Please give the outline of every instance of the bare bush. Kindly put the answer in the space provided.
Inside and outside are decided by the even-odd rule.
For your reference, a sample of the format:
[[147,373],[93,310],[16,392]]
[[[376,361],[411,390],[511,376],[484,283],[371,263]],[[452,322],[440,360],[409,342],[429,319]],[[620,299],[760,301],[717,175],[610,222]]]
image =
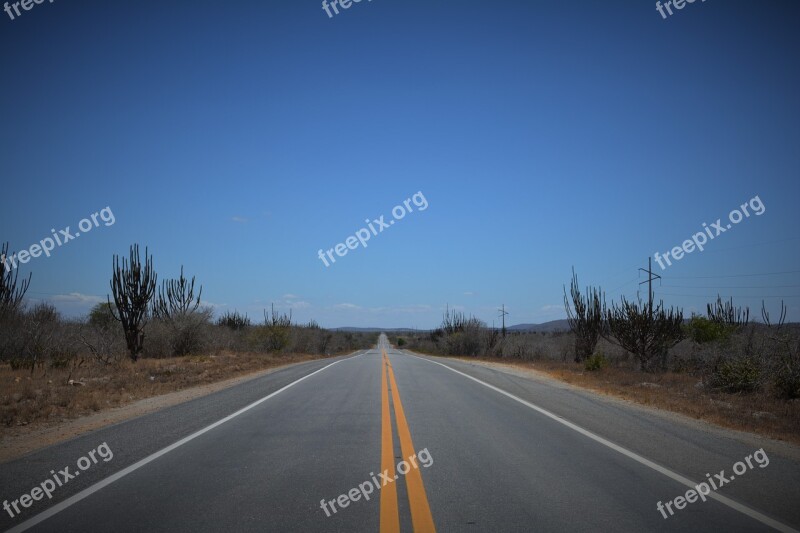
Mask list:
[[173,342],[174,334],[172,329],[168,324],[161,320],[151,320],[147,326],[147,343],[143,345],[141,354],[142,358],[154,359],[167,358],[173,354]]
[[23,314],[21,323],[22,348],[18,355],[10,360],[11,367],[19,369],[30,369],[31,375],[37,367],[43,369],[46,375],[48,367],[57,368],[69,368],[73,366],[83,364],[77,348],[78,344],[74,328],[69,324],[63,322],[55,307],[48,303],[42,302]]
[[785,399],[795,399],[800,398],[800,342],[782,354],[777,358],[776,365],[772,374],[772,383],[777,397]]
[[0,361],[10,361],[21,358],[25,345],[25,310],[24,305],[20,304],[17,308],[12,311],[8,311],[0,316]]
[[251,344],[256,350],[271,353],[279,353],[288,348],[290,340],[290,335],[292,327],[291,318],[291,310],[288,314],[276,312],[273,304],[271,308],[271,313],[269,316],[264,309],[264,322],[263,326],[257,326],[251,330],[249,336]]
[[238,311],[227,311],[218,318],[216,322],[218,326],[223,326],[235,331],[243,330],[251,326],[250,318],[245,315],[239,314]]
[[295,326],[291,328],[290,343],[290,351],[297,353],[322,354],[327,354],[333,335],[332,333],[317,326],[310,325],[304,326]]
[[118,365],[125,347],[121,329],[114,319],[109,303],[99,303],[92,308],[86,324],[80,324],[78,335],[82,343],[94,359],[104,365]]
[[773,324],[764,302],[762,300],[762,316],[767,329],[765,336],[767,345],[765,349],[770,351],[771,357],[765,358],[771,362],[770,377],[775,396],[784,399],[793,399],[800,398],[800,337],[797,333],[797,329],[792,330],[785,327],[787,308],[782,300],[777,324]]
[[41,365],[58,351],[57,346],[60,322],[59,314],[51,304],[41,302],[25,314],[23,322],[24,338],[24,345],[21,359],[12,362],[12,367],[25,368],[30,368],[32,374],[36,365]]
[[741,357],[729,358],[720,357],[713,366],[710,372],[704,379],[704,385],[711,389],[717,389],[731,393],[744,393],[756,391],[762,387],[762,368],[758,357],[751,355],[746,355]]
[[210,339],[208,334],[211,326],[210,322],[214,312],[209,308],[205,308],[198,311],[192,311],[185,314],[175,315],[171,319],[166,322],[171,331],[171,346],[173,355],[178,356],[203,353],[208,345]]
[[431,339],[438,345],[442,345],[445,354],[451,355],[474,356],[486,355],[487,350],[492,350],[496,342],[496,336],[486,331],[486,324],[482,321],[475,317],[468,317],[462,312],[450,310],[448,305],[443,316],[442,322],[439,328],[431,333]]
[[201,301],[202,285],[195,298],[195,276],[188,280],[184,274],[182,265],[179,278],[164,280],[153,300],[152,307],[152,315],[167,325],[171,331],[170,342],[173,356],[182,356],[201,352],[208,343],[205,326],[210,322],[213,312],[209,308],[198,311]]
[[486,324],[476,318],[471,317],[456,331],[446,336],[447,355],[475,356],[483,355],[486,344],[485,337]]

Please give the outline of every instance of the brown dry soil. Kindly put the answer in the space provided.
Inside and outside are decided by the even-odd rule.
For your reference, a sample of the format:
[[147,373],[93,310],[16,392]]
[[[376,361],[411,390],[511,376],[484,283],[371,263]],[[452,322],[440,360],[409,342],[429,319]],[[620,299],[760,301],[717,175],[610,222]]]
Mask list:
[[[7,365],[0,365],[0,463],[107,425],[146,414],[262,376],[289,364],[320,358],[308,355],[269,356],[261,354],[224,354],[216,356],[199,356],[139,361],[134,364],[126,361],[114,368],[91,363],[70,371],[49,369],[47,373],[13,370]],[[625,368],[607,368],[589,373],[581,365],[556,361],[510,361],[506,359],[455,358],[463,361],[481,364],[535,379],[552,379],[646,407],[683,415],[697,421],[800,446],[800,400],[787,401],[774,398],[765,393],[729,394],[705,390],[697,377],[682,373],[648,374]],[[86,385],[68,385],[69,378],[79,381]]]
[[222,355],[140,360],[136,363],[125,361],[116,366],[105,366],[91,361],[75,369],[48,369],[45,373],[37,369],[32,376],[29,370],[13,370],[7,365],[0,365],[0,463],[96,429],[194,399],[270,373],[289,364],[322,358],[310,355],[221,354]]
[[644,406],[679,414],[712,425],[752,434],[800,446],[800,399],[790,400],[777,399],[766,392],[746,394],[731,394],[707,390],[701,386],[699,378],[685,373],[646,374],[632,369],[608,367],[598,371],[585,371],[583,365],[556,361],[511,361],[507,359],[481,359],[456,357],[461,361],[475,363],[507,371],[515,371],[520,375],[539,379],[550,378],[581,388]]

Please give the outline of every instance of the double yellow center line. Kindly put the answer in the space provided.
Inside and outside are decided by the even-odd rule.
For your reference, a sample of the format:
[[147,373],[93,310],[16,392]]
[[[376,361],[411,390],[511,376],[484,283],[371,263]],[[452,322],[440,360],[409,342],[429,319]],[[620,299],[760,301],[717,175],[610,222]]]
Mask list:
[[[416,453],[404,412],[393,370],[385,349],[382,349],[382,401],[382,434],[381,469],[396,480],[400,476],[396,475],[392,427],[389,400],[389,384],[391,384],[391,392],[397,428],[403,457],[407,460]],[[409,470],[405,477],[414,532],[436,532],[419,468],[414,467]],[[381,488],[380,533],[399,533],[400,527],[396,484],[390,483]]]

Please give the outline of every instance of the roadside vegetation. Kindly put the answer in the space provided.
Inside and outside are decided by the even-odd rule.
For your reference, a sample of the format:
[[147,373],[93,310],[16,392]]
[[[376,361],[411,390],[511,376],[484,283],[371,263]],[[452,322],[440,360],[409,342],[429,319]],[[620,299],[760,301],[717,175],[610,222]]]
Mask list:
[[140,257],[138,246],[133,245],[127,258],[114,257],[110,283],[111,294],[108,301],[96,304],[87,317],[66,320],[47,302],[26,307],[24,299],[32,278],[21,276],[18,269],[8,271],[0,260],[0,428],[61,421],[146,398],[186,388],[220,381],[288,363],[342,354],[376,344],[377,334],[325,330],[314,322],[299,324],[292,322],[291,313],[264,310],[262,319],[256,321],[236,311],[229,311],[214,320],[212,310],[201,303],[202,288],[193,277],[187,280],[182,267],[177,278],[163,280],[158,286],[152,256]]
[[479,359],[542,371],[561,380],[642,403],[674,411],[721,425],[800,443],[800,324],[785,324],[786,308],[784,304],[771,312],[762,302],[760,322],[751,321],[749,309],[721,299],[708,305],[706,315],[685,317],[681,309],[667,308],[660,302],[622,300],[608,304],[600,288],[589,287],[581,291],[574,271],[570,287],[563,290],[569,330],[561,332],[510,332],[505,336],[478,319],[447,308],[440,326],[432,331],[404,334],[389,339],[403,348],[429,354]]

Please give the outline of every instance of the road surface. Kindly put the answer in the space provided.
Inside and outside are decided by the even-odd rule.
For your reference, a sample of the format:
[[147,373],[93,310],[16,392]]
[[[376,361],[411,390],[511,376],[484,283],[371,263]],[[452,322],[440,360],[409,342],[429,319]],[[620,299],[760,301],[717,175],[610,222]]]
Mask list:
[[[388,532],[399,531],[762,531],[800,529],[800,464],[764,443],[762,455],[752,443],[583,391],[459,361],[421,356],[392,348],[383,335],[376,348],[337,358],[299,364],[217,393],[91,433],[0,466],[0,495],[11,507],[1,515],[0,530],[49,532],[350,531]],[[675,499],[723,471],[724,485],[691,503]],[[60,483],[48,497],[32,489],[55,477]],[[733,473],[735,463],[751,464],[741,476]]]

